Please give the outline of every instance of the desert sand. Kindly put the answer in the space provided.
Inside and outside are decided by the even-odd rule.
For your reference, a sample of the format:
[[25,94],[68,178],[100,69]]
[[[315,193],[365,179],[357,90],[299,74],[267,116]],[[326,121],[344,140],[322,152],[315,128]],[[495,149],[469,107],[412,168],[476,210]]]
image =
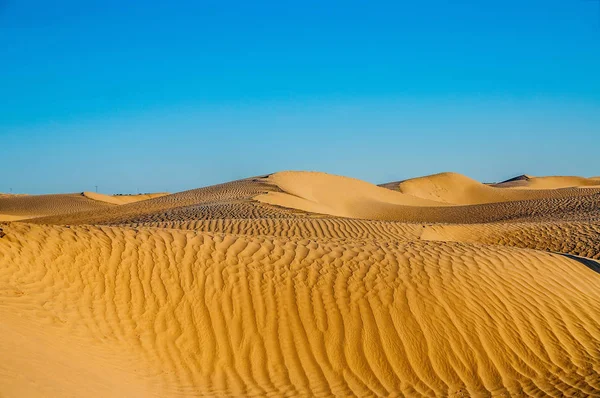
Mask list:
[[81,192],[83,193],[39,195],[20,195],[0,194],[0,221],[8,221],[21,220],[54,215],[61,215],[89,210],[97,210],[116,205],[131,203],[167,195],[167,193],[158,193],[131,195],[108,195],[91,192]]
[[322,173],[288,171],[172,194],[153,194],[132,199],[92,193],[28,196],[0,195],[0,359],[0,397],[126,396],[131,397],[246,396],[442,396],[463,397],[510,396],[600,396],[600,181],[594,178],[521,176],[499,184],[484,184],[456,173],[444,173],[376,186],[361,180]]
[[598,177],[587,178],[575,176],[555,176],[535,177],[527,175],[523,175],[495,185],[502,188],[507,187],[515,188],[538,189],[556,189],[574,187],[598,186],[600,183]]

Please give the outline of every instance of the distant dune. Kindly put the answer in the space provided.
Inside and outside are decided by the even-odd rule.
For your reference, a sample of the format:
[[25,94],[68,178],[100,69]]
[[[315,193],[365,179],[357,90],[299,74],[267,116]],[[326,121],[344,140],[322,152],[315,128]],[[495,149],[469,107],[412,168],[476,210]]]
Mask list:
[[552,176],[540,177],[524,176],[527,178],[512,179],[493,185],[500,188],[513,188],[536,189],[550,189],[550,190],[563,188],[578,187],[587,187],[591,186],[600,187],[600,182],[596,177],[588,178],[573,176]]
[[[286,171],[172,194],[111,196],[94,193],[0,197],[0,295],[0,397],[126,396],[137,397],[238,396],[452,396],[598,396],[600,385],[600,189],[593,178],[520,176],[500,184],[486,185],[456,173],[444,173],[378,186],[351,178],[315,172]],[[35,216],[25,222],[16,219]]]
[[[441,173],[407,180],[396,183],[382,184],[387,188],[424,199],[437,201],[445,203],[466,205],[549,198],[571,196],[571,192],[556,192],[556,188],[571,188],[593,186],[600,189],[600,182],[578,177],[532,177],[525,175],[516,177],[499,184],[486,185],[458,173]],[[523,188],[518,190],[508,190],[499,188]]]
[[0,220],[6,220],[12,218],[19,218],[23,219],[53,215],[73,213],[81,211],[100,209],[110,205],[101,203],[90,199],[81,194],[55,194],[53,195],[12,195],[0,197]]
[[268,177],[270,182],[280,188],[281,192],[271,192],[256,196],[255,199],[264,203],[316,213],[320,213],[344,217],[371,219],[394,219],[399,207],[414,206],[443,206],[443,203],[408,195],[393,192],[360,180],[323,173],[309,172],[295,172],[290,171],[272,174]]
[[158,193],[135,195],[112,196],[89,192],[82,192],[84,193],[40,195],[0,195],[0,221],[10,221],[27,219],[50,216],[59,216],[88,211],[96,211],[117,205],[136,202],[166,195],[168,193]]
[[147,200],[167,195],[170,193],[158,193],[122,195],[107,195],[99,193],[91,192],[87,192],[83,192],[84,197],[98,201],[119,205],[138,202],[143,200]]

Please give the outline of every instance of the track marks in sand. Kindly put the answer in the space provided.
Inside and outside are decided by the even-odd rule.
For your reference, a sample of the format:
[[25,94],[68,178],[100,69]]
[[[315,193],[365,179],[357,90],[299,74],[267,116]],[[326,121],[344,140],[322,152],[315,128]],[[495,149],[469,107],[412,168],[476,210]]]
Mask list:
[[49,227],[14,223],[5,227],[6,237],[0,240],[0,313],[12,313],[32,327],[51,324],[96,360],[100,351],[136,362],[142,380],[157,382],[156,395],[309,395],[313,396],[356,395],[464,396],[469,395],[591,395],[600,390],[600,292],[596,289],[600,275],[573,260],[561,256],[525,250],[450,242],[382,241],[355,239],[299,239],[241,236],[146,228],[86,227]]

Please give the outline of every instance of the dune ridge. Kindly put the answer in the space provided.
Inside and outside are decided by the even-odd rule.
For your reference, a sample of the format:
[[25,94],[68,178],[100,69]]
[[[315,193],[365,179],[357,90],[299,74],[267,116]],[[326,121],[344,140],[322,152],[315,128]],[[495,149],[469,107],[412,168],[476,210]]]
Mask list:
[[269,182],[266,176],[239,180],[207,187],[199,188],[132,203],[115,206],[98,211],[85,211],[67,215],[51,216],[38,219],[33,222],[47,224],[104,224],[113,225],[133,223],[176,221],[186,221],[213,218],[246,218],[293,217],[297,212],[292,209],[287,209],[264,205],[252,200],[253,196],[273,191],[280,191],[278,187]]
[[[355,179],[315,172],[281,172],[187,191],[132,203],[97,210],[73,212],[37,218],[31,222],[46,224],[156,225],[162,223],[185,225],[196,221],[218,219],[262,219],[343,217],[348,218],[421,223],[474,223],[547,218],[573,221],[597,217],[596,209],[600,200],[600,188],[573,189],[536,191],[544,193],[541,198],[466,205],[458,205],[432,201],[396,192]],[[495,188],[499,191],[510,191],[506,189]]]
[[99,193],[86,191],[82,194],[87,198],[103,202],[119,205],[138,202],[163,196],[169,195],[169,193],[163,192],[155,193],[123,195],[107,195]]
[[71,194],[28,195],[12,195],[0,197],[0,215],[10,218],[9,216],[15,217],[28,218],[48,216],[75,213],[83,211],[95,211],[110,206],[110,204],[96,201],[88,198],[81,194]]
[[581,187],[598,187],[600,183],[595,177],[588,178],[576,176],[546,176],[540,177],[526,176],[526,178],[518,179],[511,179],[495,185],[495,187],[504,188],[535,189],[542,189],[551,190],[564,188]]
[[[600,190],[600,185],[597,181],[580,177],[534,177],[526,175],[519,176],[499,184],[486,185],[463,175],[456,173],[440,173],[433,175],[415,178],[394,183],[381,184],[383,187],[421,198],[451,204],[466,205],[554,198],[567,197],[576,194],[576,188],[591,187]],[[557,190],[560,188],[571,188],[571,190]],[[519,188],[517,189],[505,189],[507,188]]]
[[[420,189],[405,189],[411,193],[397,192],[353,179],[323,173],[305,172],[282,172],[270,175],[268,179],[281,190],[255,196],[254,199],[262,203],[309,212],[325,213],[332,216],[362,219],[414,222],[461,223],[488,222],[547,216],[551,213],[552,217],[587,216],[587,212],[592,213],[596,212],[600,189],[573,189],[561,191],[535,190],[511,190],[489,187],[459,175],[445,173],[404,182],[416,186]],[[438,180],[445,184],[451,182],[448,186],[455,186],[455,190],[434,191],[431,186],[439,187]],[[469,204],[448,203],[448,199],[458,202],[469,202]],[[456,199],[460,193],[461,200]]]

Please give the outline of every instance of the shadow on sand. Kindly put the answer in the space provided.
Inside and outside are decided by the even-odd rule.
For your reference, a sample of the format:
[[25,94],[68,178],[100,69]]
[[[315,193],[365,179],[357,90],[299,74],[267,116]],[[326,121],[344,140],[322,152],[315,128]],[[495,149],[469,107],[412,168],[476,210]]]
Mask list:
[[562,253],[556,253],[571,259],[577,261],[582,264],[594,271],[600,274],[600,261],[595,260],[588,258]]

